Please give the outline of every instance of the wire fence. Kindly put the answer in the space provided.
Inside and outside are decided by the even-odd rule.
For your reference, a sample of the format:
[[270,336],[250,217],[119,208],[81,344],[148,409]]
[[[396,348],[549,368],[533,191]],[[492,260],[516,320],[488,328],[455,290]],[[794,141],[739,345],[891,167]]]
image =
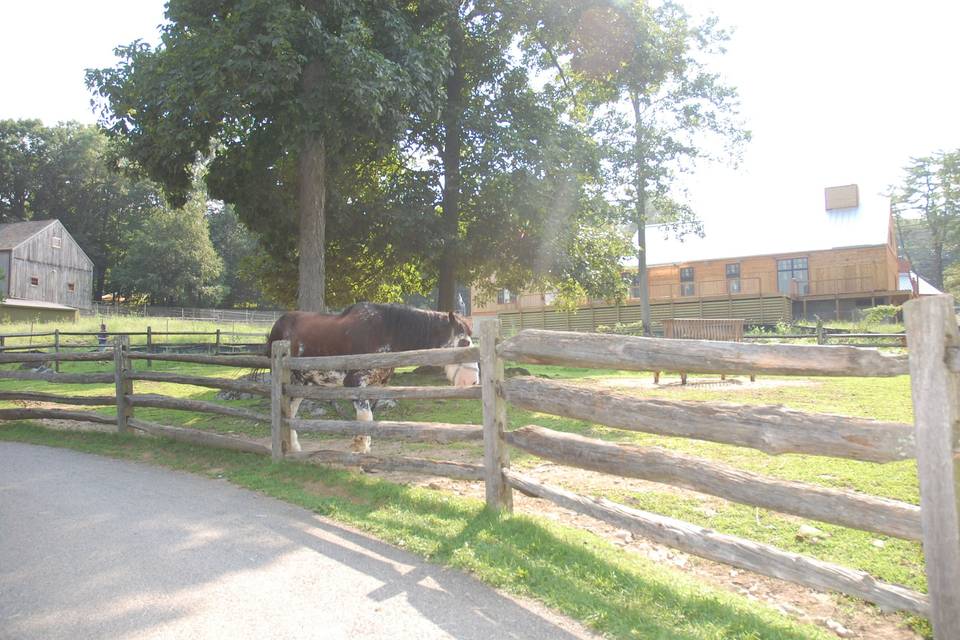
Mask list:
[[148,305],[122,305],[94,302],[90,309],[81,309],[81,315],[91,317],[151,317],[218,322],[240,322],[250,324],[272,324],[286,311],[280,310],[240,309],[223,309],[171,307]]

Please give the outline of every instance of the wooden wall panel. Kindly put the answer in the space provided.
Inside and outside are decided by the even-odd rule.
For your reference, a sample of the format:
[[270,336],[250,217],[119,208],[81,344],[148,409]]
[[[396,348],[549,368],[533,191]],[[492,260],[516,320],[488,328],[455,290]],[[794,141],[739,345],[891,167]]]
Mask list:
[[[79,308],[89,308],[92,304],[93,264],[62,224],[56,222],[32,237],[12,251],[10,269],[9,297],[14,298],[51,302]],[[53,241],[54,236],[61,238],[61,247],[55,247]],[[39,278],[39,284],[35,286],[30,284],[33,277]],[[74,291],[68,291],[68,283],[74,283]]]

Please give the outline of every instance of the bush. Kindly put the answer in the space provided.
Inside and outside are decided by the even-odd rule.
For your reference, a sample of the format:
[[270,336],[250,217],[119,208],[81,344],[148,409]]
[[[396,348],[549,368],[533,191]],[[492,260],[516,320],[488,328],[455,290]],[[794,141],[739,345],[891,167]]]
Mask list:
[[878,324],[888,322],[894,322],[897,317],[903,308],[899,305],[879,305],[864,310],[862,313],[862,322],[867,325]]
[[643,325],[641,321],[626,323],[617,323],[613,326],[605,325],[598,325],[596,328],[596,332],[601,333],[608,333],[622,335],[628,335],[643,336]]

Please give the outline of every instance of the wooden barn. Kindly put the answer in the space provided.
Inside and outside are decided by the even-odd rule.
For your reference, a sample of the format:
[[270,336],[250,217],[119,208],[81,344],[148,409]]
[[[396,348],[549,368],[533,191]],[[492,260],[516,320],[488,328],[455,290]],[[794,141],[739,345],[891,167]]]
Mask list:
[[[796,203],[774,203],[761,219],[750,225],[734,220],[725,228],[707,230],[706,236],[677,239],[653,225],[647,227],[648,287],[654,329],[659,330],[659,321],[668,318],[743,318],[750,324],[772,324],[812,318],[855,320],[862,309],[881,304],[898,304],[918,293],[915,274],[901,273],[888,198],[862,195],[857,184],[826,188],[819,206],[812,201],[799,208]],[[473,307],[475,316],[498,314],[509,332],[525,328],[592,330],[601,325],[640,321],[639,288],[634,286],[626,303],[588,302],[575,314],[553,309],[550,293],[526,293],[517,295],[502,289],[495,300]],[[636,270],[636,257],[624,261],[627,273]],[[788,209],[800,209],[800,213],[788,213]]]
[[92,305],[93,263],[59,220],[37,220],[31,221],[0,224],[0,265],[4,278],[0,290],[4,295],[5,301],[0,309],[0,317],[15,321],[27,319],[38,319],[42,321],[76,318],[78,309],[89,309]]

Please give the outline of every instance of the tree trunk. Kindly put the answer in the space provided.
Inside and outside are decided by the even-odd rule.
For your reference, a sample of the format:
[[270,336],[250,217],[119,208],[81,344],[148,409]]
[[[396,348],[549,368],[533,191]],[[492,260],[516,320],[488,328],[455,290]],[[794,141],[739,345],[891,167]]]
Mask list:
[[452,67],[445,83],[446,100],[443,112],[444,138],[441,159],[443,166],[444,185],[442,197],[442,219],[443,247],[439,263],[437,309],[441,311],[456,311],[456,279],[457,253],[459,234],[460,192],[461,188],[460,159],[462,144],[463,91],[465,76],[463,65],[464,47],[464,35],[458,14],[454,8],[447,25]]
[[645,231],[646,217],[645,213],[646,205],[646,193],[640,193],[635,221],[638,229],[638,244],[637,248],[638,268],[638,285],[640,292],[641,315],[643,336],[652,336],[650,301],[649,296],[649,280],[646,259],[646,246]]
[[933,264],[934,271],[932,284],[940,291],[944,291],[944,285],[943,242],[938,239],[936,234],[934,234],[934,240],[932,249],[934,265]]
[[[324,137],[315,131],[305,134],[298,162],[298,209],[299,225],[298,298],[297,305],[299,310],[325,312],[325,219],[326,189],[326,149]],[[309,101],[319,82],[322,66],[320,60],[311,60],[304,68],[301,82],[303,97]]]
[[314,134],[310,134],[305,137],[299,160],[299,189],[298,198],[299,220],[299,267],[298,310],[325,312],[325,247],[326,155],[325,143],[322,137]]
[[638,271],[637,272],[640,298],[642,329],[644,336],[652,336],[650,301],[649,296],[649,281],[646,258],[646,244],[645,233],[647,200],[646,187],[646,177],[643,170],[645,155],[643,151],[641,132],[641,119],[639,99],[635,93],[630,95],[635,118],[634,126],[635,130],[634,152],[635,174],[635,202],[634,221],[638,229],[637,244]]

